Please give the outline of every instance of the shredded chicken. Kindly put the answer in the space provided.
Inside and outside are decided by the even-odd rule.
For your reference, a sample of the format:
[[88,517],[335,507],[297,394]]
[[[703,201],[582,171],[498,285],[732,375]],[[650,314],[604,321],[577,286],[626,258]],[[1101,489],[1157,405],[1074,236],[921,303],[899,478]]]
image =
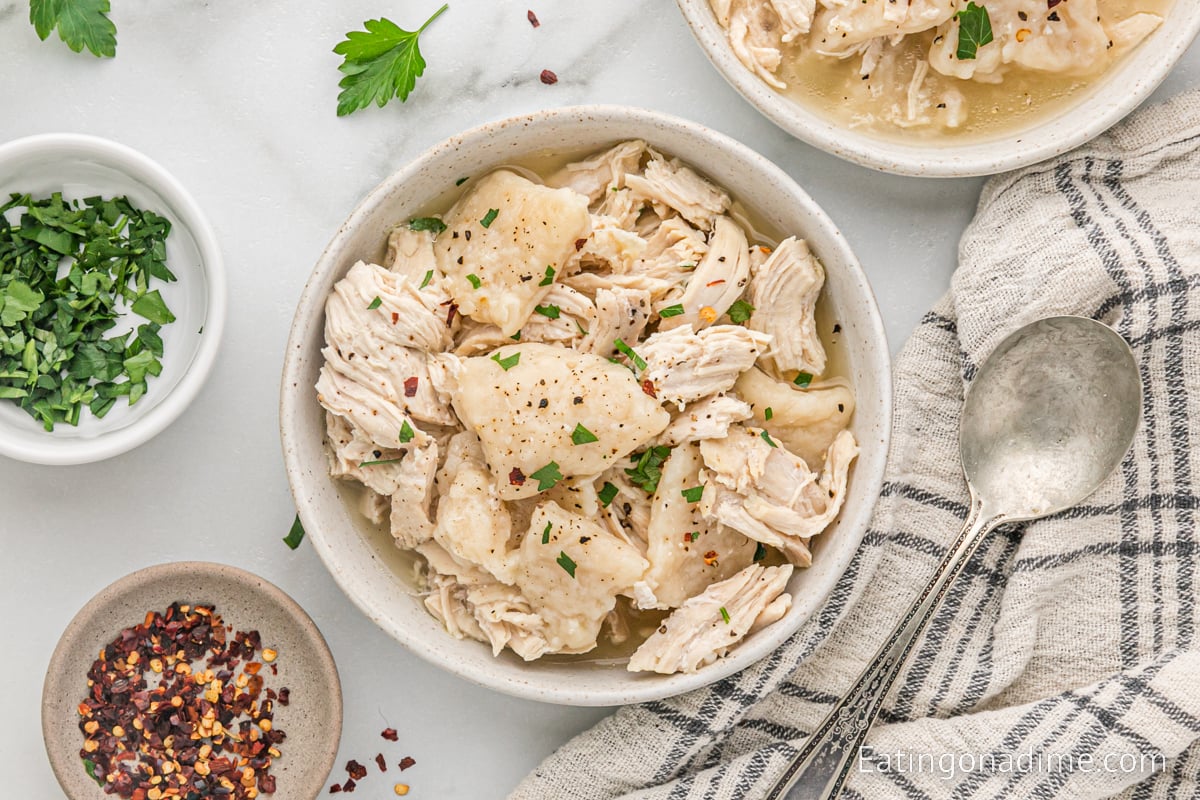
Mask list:
[[770,336],[735,325],[717,325],[694,333],[690,326],[685,326],[651,335],[639,349],[639,356],[647,363],[642,377],[653,386],[656,398],[664,402],[673,403],[681,410],[688,403],[710,395],[727,391],[736,382],[738,375],[751,367],[770,342]]
[[825,371],[826,355],[817,331],[815,308],[824,279],[824,272],[805,241],[790,237],[779,244],[766,261],[754,274],[750,283],[749,300],[754,309],[748,321],[748,327],[772,336],[771,350],[762,360],[781,379],[785,373],[802,371],[818,376]]

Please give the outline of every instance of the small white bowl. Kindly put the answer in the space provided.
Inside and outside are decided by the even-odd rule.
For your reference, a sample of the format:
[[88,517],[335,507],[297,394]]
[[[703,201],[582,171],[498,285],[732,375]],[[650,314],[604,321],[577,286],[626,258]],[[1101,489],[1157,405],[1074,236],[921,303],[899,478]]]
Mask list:
[[[281,390],[281,434],[288,477],[301,519],[312,544],[342,589],[372,620],[416,654],[468,680],[523,698],[580,706],[608,706],[663,698],[711,683],[751,665],[781,645],[824,601],[850,562],[865,531],[880,488],[890,431],[891,381],[889,349],[873,295],[863,272],[837,227],[786,173],[740,143],[693,123],[647,111],[623,107],[589,106],[551,110],[483,125],[438,144],[376,187],[344,222],[317,263],[300,299],[287,346]],[[556,154],[582,155],[636,137],[694,166],[757,213],[769,227],[805,237],[827,268],[824,302],[841,328],[840,343],[833,350],[858,394],[852,427],[861,445],[840,520],[814,542],[813,567],[795,572],[789,587],[795,602],[785,619],[747,639],[724,658],[694,674],[666,676],[628,673],[623,666],[550,657],[527,663],[507,650],[496,658],[482,642],[453,639],[427,611],[404,574],[405,565],[387,534],[368,531],[329,475],[323,443],[326,422],[314,388],[322,362],[324,306],[332,287],[358,259],[380,261],[390,227],[452,197],[457,179],[533,156]]]
[[705,54],[727,81],[762,114],[788,133],[822,150],[852,162],[889,173],[925,177],[962,177],[1000,173],[1048,159],[1088,142],[1130,113],[1154,91],[1200,32],[1200,4],[1192,0],[1175,0],[1162,25],[1134,50],[1085,89],[1062,104],[1056,113],[1031,125],[1015,128],[1002,138],[972,139],[959,142],[947,137],[922,140],[914,136],[907,143],[898,136],[888,138],[846,126],[774,90],[745,67],[734,54],[708,0],[677,0],[678,6]]
[[163,372],[150,380],[147,392],[132,408],[121,398],[102,420],[84,409],[78,427],[59,422],[51,433],[12,401],[0,399],[0,454],[27,462],[51,465],[81,464],[110,458],[143,444],[171,424],[194,399],[209,374],[219,347],[226,314],[226,285],[222,255],[210,223],[184,187],[159,164],[127,146],[93,136],[74,134],[43,134],[16,140],[0,146],[0,198],[15,192],[43,196],[59,190],[68,201],[98,195],[108,198],[124,195],[136,206],[165,216],[173,226],[167,241],[167,264],[178,280],[171,283],[153,283],[177,319],[160,331],[164,343]]

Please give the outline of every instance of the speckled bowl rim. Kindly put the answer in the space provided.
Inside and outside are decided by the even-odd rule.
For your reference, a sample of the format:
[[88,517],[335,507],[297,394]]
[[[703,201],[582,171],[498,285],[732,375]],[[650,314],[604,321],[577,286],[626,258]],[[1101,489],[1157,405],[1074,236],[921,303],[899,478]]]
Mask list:
[[[300,298],[287,345],[281,383],[280,430],[286,470],[299,515],[311,543],[337,583],[364,614],[412,652],[428,662],[479,685],[524,699],[576,706],[614,706],[662,699],[706,686],[757,663],[779,647],[820,609],[849,565],[865,532],[881,486],[891,433],[892,385],[890,351],[875,296],[863,269],[839,229],[810,196],[781,168],[740,142],[697,123],[653,111],[628,106],[586,105],[546,110],[489,122],[451,137],[426,150],[371,190],[342,224],[318,260]],[[654,126],[659,133],[657,144],[670,153],[670,137],[695,138],[731,154],[780,187],[814,223],[799,234],[811,237],[817,229],[831,244],[818,253],[828,263],[831,249],[836,249],[856,301],[862,305],[862,339],[872,345],[863,358],[871,366],[878,407],[870,459],[859,458],[853,480],[866,491],[869,505],[853,513],[862,520],[855,531],[839,529],[838,536],[853,536],[853,546],[816,592],[793,598],[798,619],[780,621],[778,631],[745,640],[727,656],[695,673],[664,676],[633,676],[621,689],[598,689],[581,679],[552,686],[529,675],[522,679],[510,678],[490,670],[475,671],[444,648],[444,641],[428,641],[404,625],[387,622],[341,564],[344,557],[321,530],[314,501],[306,490],[306,468],[297,451],[306,432],[293,429],[302,404],[316,402],[312,386],[300,386],[305,336],[323,319],[325,295],[334,275],[349,268],[342,254],[357,227],[428,164],[473,148],[506,127],[524,130],[544,123],[580,124],[599,119],[623,128],[628,124]],[[441,631],[446,642],[453,640]]]
[[1035,124],[1012,132],[1009,138],[959,144],[942,140],[921,146],[876,137],[838,124],[772,89],[736,58],[707,0],[675,0],[694,37],[716,70],[757,110],[789,134],[817,148],[848,161],[888,173],[921,177],[964,177],[996,174],[1050,159],[1095,138],[1137,108],[1167,76],[1200,31],[1200,4],[1193,0],[1175,0],[1163,24],[1134,51],[1125,55],[1108,73],[1053,115]]
[[92,159],[141,183],[166,200],[190,233],[196,246],[207,285],[203,333],[184,374],[166,395],[145,401],[155,403],[145,416],[126,426],[91,438],[60,439],[47,436],[27,445],[0,435],[0,455],[32,463],[47,465],[74,465],[95,462],[114,457],[140,446],[163,431],[180,416],[197,396],[210,374],[219,351],[226,320],[227,288],[224,260],[216,235],[206,215],[182,183],[156,161],[127,145],[92,135],[72,133],[47,133],[29,136],[0,144],[0,164],[22,161],[50,153],[61,153],[84,159]]
[[[296,622],[301,632],[311,645],[302,657],[314,660],[316,671],[322,675],[330,692],[329,699],[337,712],[327,725],[329,746],[322,752],[310,754],[310,760],[316,761],[321,782],[298,794],[295,800],[313,800],[320,795],[336,760],[343,723],[343,696],[337,667],[327,643],[315,623],[299,604],[281,589],[260,576],[227,564],[188,561],[157,564],[135,571],[111,583],[85,603],[66,628],[54,650],[46,670],[41,707],[41,725],[44,744],[51,767],[65,795],[72,800],[94,800],[96,793],[81,796],[72,793],[69,776],[82,770],[77,746],[68,750],[54,745],[60,740],[53,731],[54,699],[64,693],[78,692],[84,676],[67,672],[63,665],[84,639],[94,634],[93,621],[105,612],[115,595],[119,598],[146,586],[174,580],[178,575],[219,577],[241,585],[249,592],[260,595],[265,602],[273,604]],[[133,619],[130,624],[140,623],[141,619]],[[110,631],[114,636],[121,631]]]

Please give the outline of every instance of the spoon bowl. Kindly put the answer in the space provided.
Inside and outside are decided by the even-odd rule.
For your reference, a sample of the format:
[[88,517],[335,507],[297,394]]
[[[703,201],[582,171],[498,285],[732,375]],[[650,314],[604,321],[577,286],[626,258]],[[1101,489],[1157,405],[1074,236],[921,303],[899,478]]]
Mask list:
[[1004,340],[980,369],[965,402],[960,431],[960,450],[966,478],[975,495],[1006,521],[1039,518],[1074,506],[1094,491],[1120,463],[1128,449],[1139,422],[1143,389],[1134,356],[1127,342],[1106,325],[1085,317],[1063,316],[1044,319],[1022,328]]

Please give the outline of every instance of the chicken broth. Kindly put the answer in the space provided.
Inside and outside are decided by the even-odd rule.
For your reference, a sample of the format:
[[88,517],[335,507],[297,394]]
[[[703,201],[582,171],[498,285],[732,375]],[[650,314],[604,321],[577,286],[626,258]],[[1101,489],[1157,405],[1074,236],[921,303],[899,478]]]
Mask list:
[[[843,125],[892,138],[943,136],[982,141],[995,139],[1064,111],[1071,101],[1154,30],[1174,0],[1084,0],[1048,4],[1043,0],[985,0],[974,7],[987,10],[994,37],[970,58],[960,58],[960,21],[951,13],[966,13],[967,0],[912,0],[906,19],[886,21],[875,9],[882,0],[847,6],[819,3],[811,20],[792,20],[796,33],[775,13],[769,0],[713,0],[714,11],[728,6],[727,23],[747,26],[754,51],[734,49],[743,63],[784,94]],[[779,54],[763,60],[763,52]]]
[[[750,631],[781,617],[791,602],[785,586],[794,564],[808,565],[808,540],[836,517],[857,446],[848,430],[854,398],[844,378],[840,326],[820,301],[824,273],[802,240],[781,236],[688,166],[628,141],[581,163],[586,153],[542,154],[465,179],[392,234],[379,266],[357,263],[331,294],[326,310],[327,361],[316,390],[328,413],[331,471],[370,548],[455,636],[481,639],[522,656],[662,672],[697,669],[709,661],[644,650],[673,631],[706,627],[716,634],[715,659]],[[754,520],[726,521],[715,497],[740,504],[729,467],[750,452],[781,460],[783,484],[763,489],[762,504],[797,517],[804,534],[781,534]],[[603,185],[594,185],[586,168],[595,159],[613,169]],[[761,532],[769,547],[745,536],[739,525]]]

